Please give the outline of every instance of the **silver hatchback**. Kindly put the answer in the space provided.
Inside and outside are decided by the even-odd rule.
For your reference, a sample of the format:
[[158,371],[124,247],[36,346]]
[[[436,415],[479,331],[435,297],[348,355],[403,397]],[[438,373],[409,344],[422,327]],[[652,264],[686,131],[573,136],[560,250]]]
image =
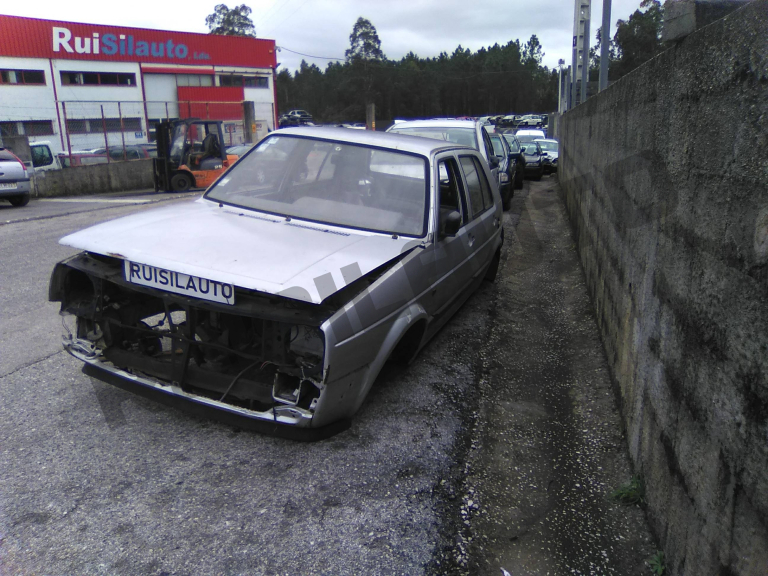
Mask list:
[[14,153],[9,150],[4,148],[0,148],[0,199],[9,201],[15,207],[25,206],[29,202],[30,194],[30,179],[26,167],[23,163]]
[[63,345],[85,364],[86,374],[169,403],[205,410],[238,425],[272,432],[307,428],[323,436],[336,430],[359,409],[386,361],[410,361],[483,281],[495,279],[503,237],[501,199],[488,166],[476,149],[433,139],[346,129],[317,127],[276,130],[245,154],[196,201],[144,212],[95,226],[61,239],[62,243],[85,251],[55,266],[48,296],[76,319]]

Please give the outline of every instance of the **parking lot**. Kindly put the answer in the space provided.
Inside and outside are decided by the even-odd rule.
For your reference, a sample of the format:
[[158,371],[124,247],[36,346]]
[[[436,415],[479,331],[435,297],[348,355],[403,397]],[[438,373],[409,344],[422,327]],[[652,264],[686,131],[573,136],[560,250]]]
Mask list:
[[4,270],[0,280],[0,391],[0,569],[5,574],[498,574],[501,566],[515,574],[580,573],[647,574],[644,560],[655,550],[639,508],[622,508],[606,496],[631,476],[611,385],[553,176],[519,190],[504,218],[506,237],[500,277],[495,285],[483,285],[409,367],[384,371],[349,429],[328,440],[307,444],[259,435],[184,414],[85,377],[78,362],[62,351],[58,304],[47,303],[47,283],[53,264],[75,251],[57,244],[58,238],[88,225],[145,209],[156,200],[186,203],[190,198],[143,196],[91,199],[90,203],[33,201],[23,209],[0,208],[0,234]]

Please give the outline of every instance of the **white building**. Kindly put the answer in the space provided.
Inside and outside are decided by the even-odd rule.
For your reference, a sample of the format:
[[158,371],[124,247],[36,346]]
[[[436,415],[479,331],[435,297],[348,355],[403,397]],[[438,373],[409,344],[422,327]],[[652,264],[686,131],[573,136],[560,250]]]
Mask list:
[[0,15],[0,135],[27,135],[31,141],[48,140],[60,151],[92,149],[105,145],[105,138],[110,146],[152,141],[154,122],[163,119],[195,117],[224,120],[226,135],[232,143],[242,142],[243,102],[254,102],[256,131],[260,135],[275,127],[275,44],[273,40],[164,31],[43,20]]

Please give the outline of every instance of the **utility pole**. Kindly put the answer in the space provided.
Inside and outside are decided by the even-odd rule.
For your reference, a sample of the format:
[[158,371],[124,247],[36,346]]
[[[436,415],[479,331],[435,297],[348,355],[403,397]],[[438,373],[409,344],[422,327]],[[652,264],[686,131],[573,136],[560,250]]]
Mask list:
[[602,24],[601,33],[600,73],[599,76],[599,91],[604,90],[608,85],[609,57],[609,51],[611,40],[610,32],[611,30],[611,0],[603,0]]
[[[589,65],[589,48],[590,44],[589,33],[589,22],[591,11],[591,0],[575,0],[574,7],[574,26],[572,63],[571,72],[573,106],[578,103],[582,103],[586,100]],[[579,79],[581,79],[581,91],[578,92]],[[577,103],[577,93],[579,95]]]

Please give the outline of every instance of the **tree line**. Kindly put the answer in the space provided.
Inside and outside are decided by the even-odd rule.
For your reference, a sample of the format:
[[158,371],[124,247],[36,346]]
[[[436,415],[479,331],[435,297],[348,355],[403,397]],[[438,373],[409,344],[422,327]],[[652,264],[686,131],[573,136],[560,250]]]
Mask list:
[[[382,125],[396,118],[475,116],[490,114],[546,113],[558,109],[558,69],[542,66],[543,48],[535,34],[523,45],[518,39],[473,51],[460,45],[451,53],[441,52],[437,57],[423,58],[411,52],[399,60],[388,59],[383,53],[376,29],[370,21],[362,17],[357,20],[350,35],[350,46],[343,61],[329,63],[324,70],[303,60],[297,71],[279,70],[276,80],[277,106],[280,113],[296,108],[308,110],[318,123],[364,122],[367,103],[375,103],[377,120]],[[640,6],[627,20],[617,20],[617,32],[610,44],[609,79],[616,80],[659,52],[661,48],[662,9],[659,0],[642,0]],[[244,4],[231,9],[220,3],[206,20],[211,33],[256,36],[250,17],[251,9]],[[597,44],[590,52],[590,79],[596,80],[599,68],[601,32],[598,28]]]
[[[518,40],[473,51],[460,45],[450,54],[444,52],[433,58],[422,58],[411,52],[399,60],[388,60],[379,49],[379,56],[372,56],[364,50],[348,49],[346,61],[329,63],[324,71],[315,65],[303,61],[295,74],[283,69],[277,75],[277,104],[280,111],[296,108],[308,109],[321,122],[365,122],[365,107],[367,102],[374,102],[379,123],[397,118],[474,116],[506,113],[548,112],[557,108],[557,72],[541,65],[542,49],[535,35],[522,47]],[[372,41],[378,43],[374,27],[363,18],[357,22],[373,30]]]

